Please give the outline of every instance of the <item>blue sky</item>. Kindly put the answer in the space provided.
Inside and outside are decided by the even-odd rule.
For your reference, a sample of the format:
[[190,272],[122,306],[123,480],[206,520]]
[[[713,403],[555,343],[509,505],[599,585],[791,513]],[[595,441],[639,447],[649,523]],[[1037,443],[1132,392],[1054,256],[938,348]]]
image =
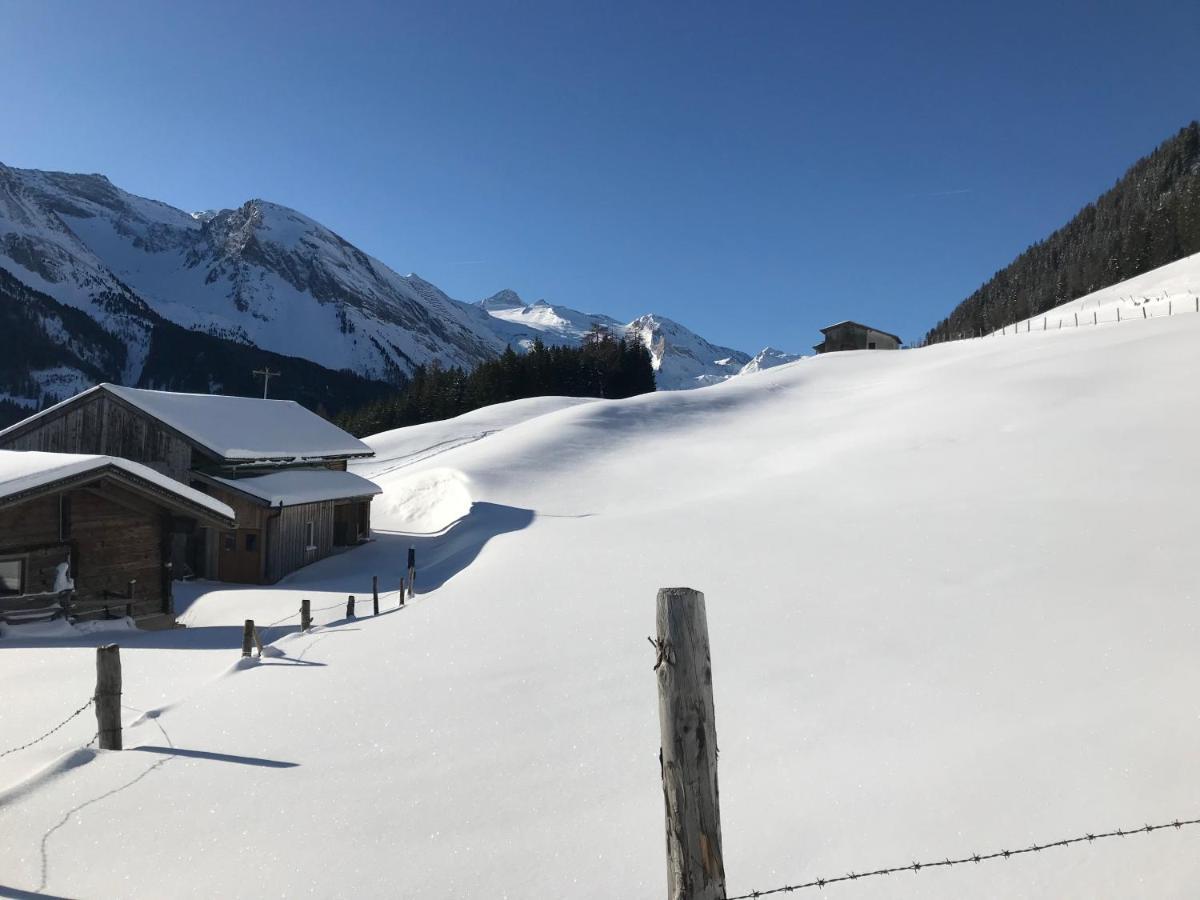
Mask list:
[[415,271],[460,299],[476,300],[501,288],[627,319],[651,311],[677,319],[712,340],[752,352],[765,344],[805,351],[829,322],[855,317],[914,340],[1027,245],[1047,235],[1112,183],[1128,166],[1200,113],[1200,3],[954,3],[728,2],[148,3],[0,2],[0,83],[5,84],[0,161],[17,166],[104,173],[123,188],[189,209],[230,207],[259,196],[300,209],[401,272]]

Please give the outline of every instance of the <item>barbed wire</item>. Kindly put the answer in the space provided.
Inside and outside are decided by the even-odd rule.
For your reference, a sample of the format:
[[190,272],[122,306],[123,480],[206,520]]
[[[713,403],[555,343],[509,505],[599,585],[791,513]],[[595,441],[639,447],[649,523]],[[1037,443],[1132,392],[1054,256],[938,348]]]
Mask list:
[[90,707],[95,701],[95,697],[90,697],[86,703],[61,722],[42,735],[22,745],[0,752],[0,759],[6,756],[31,747],[55,733]]
[[907,872],[919,873],[922,869],[954,866],[970,863],[976,864],[1000,858],[1007,859],[1016,856],[1079,843],[1152,832],[1170,828],[1179,829],[1200,824],[1200,818],[1185,820],[1177,819],[1171,822],[1134,828],[1086,834],[1082,836],[1060,840],[1013,850],[1002,850],[983,854],[975,853],[965,857],[932,862],[914,862],[907,865],[817,879],[808,882],[765,890],[757,890],[744,894],[728,897],[727,900],[747,900],[811,888],[821,888],[836,883]]

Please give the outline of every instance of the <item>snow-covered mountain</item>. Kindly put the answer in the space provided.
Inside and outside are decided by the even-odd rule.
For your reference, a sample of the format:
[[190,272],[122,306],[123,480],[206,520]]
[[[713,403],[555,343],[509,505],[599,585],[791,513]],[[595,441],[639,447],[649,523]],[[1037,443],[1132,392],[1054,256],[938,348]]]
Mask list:
[[[661,316],[644,315],[629,323],[622,323],[607,315],[581,312],[567,307],[552,305],[543,299],[527,306],[515,291],[506,289],[481,301],[476,305],[513,330],[501,333],[525,348],[539,337],[546,343],[577,345],[593,328],[601,327],[616,335],[640,341],[650,352],[659,389],[673,390],[692,388],[720,382],[740,373],[753,361],[750,356],[740,351],[712,344],[683,325]],[[778,352],[768,348],[758,355]],[[800,358],[784,354],[788,361]]]
[[762,350],[752,359],[742,367],[739,374],[749,374],[802,359],[803,356],[788,353],[768,346]]
[[183,328],[381,381],[393,381],[423,364],[470,367],[501,352],[508,344],[525,345],[537,334],[549,343],[574,342],[595,323],[641,338],[654,353],[661,388],[701,386],[737,373],[749,356],[711,344],[674,322],[649,315],[625,326],[608,316],[585,314],[541,302],[528,307],[512,291],[503,291],[480,304],[459,302],[417,275],[401,275],[306,215],[261,199],[250,200],[238,208],[189,213],[121,190],[100,174],[83,175],[12,168],[0,164],[0,265],[28,287],[87,314],[126,347],[119,380],[135,385],[142,376],[156,322],[166,321]]

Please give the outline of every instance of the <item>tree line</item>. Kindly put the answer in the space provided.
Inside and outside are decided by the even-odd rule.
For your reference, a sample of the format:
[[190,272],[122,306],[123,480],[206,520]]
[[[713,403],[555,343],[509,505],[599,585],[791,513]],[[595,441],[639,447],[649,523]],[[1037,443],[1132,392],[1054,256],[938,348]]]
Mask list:
[[1132,166],[1114,187],[1086,207],[1065,226],[1029,248],[976,291],[926,334],[925,344],[984,334],[1043,313],[1057,306],[1200,251],[1200,124],[1193,122]]
[[437,365],[416,367],[408,384],[392,395],[340,415],[335,420],[340,427],[359,437],[401,427],[450,418],[488,405],[537,396],[567,396],[617,399],[655,391],[655,380],[651,357],[643,343],[617,336],[597,325],[579,347],[547,346],[537,338],[525,354],[517,354],[510,345],[498,359],[487,361],[468,372],[460,368],[444,369]]

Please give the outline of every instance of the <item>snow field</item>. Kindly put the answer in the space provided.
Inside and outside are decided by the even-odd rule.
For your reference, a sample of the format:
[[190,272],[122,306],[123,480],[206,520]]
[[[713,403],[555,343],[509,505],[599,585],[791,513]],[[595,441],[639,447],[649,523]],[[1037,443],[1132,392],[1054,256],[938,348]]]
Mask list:
[[[790,364],[704,390],[570,404],[511,405],[370,439],[380,458],[354,470],[379,482],[375,543],[321,562],[268,589],[198,588],[182,632],[133,639],[124,650],[128,723],[125,752],[100,754],[0,804],[0,884],[73,896],[657,897],[665,884],[651,632],[656,588],[684,584],[706,592],[712,644],[726,867],[730,892],[1196,815],[1200,788],[1190,777],[1200,721],[1191,678],[1200,630],[1193,548],[1200,489],[1186,452],[1200,437],[1194,397],[1200,316],[1172,316],[1115,327],[1032,334],[1023,341],[967,341],[896,353],[841,353]],[[828,897],[1189,897],[1200,875],[1194,833],[1169,831],[1006,861],[828,887]],[[29,735],[91,689],[90,647],[42,641],[0,649],[6,734]],[[240,619],[284,617],[307,595],[315,608],[369,595],[370,575],[398,580],[408,545],[417,545],[419,598],[406,609],[344,623],[335,605],[317,632],[274,639],[283,656],[237,666]],[[81,746],[74,733],[18,763],[0,759],[0,784],[11,784]]]

